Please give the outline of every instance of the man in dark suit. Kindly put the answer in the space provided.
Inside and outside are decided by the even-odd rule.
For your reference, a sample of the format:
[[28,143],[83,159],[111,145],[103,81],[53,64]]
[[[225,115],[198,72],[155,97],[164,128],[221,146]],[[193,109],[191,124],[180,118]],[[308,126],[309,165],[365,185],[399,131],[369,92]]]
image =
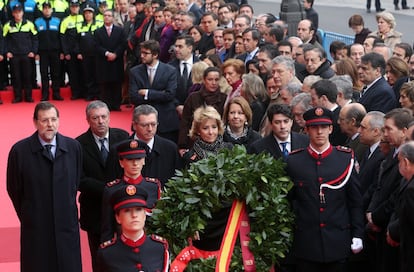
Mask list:
[[384,124],[384,113],[377,111],[373,111],[366,114],[362,120],[359,129],[360,143],[364,144],[368,146],[363,158],[360,162],[359,178],[360,182],[360,190],[363,197],[363,205],[365,211],[367,208],[373,192],[375,188],[379,173],[381,163],[384,159],[384,155],[380,149],[380,143],[383,135],[382,131]]
[[386,65],[384,57],[377,53],[372,52],[363,56],[358,71],[360,79],[365,85],[365,87],[361,94],[359,101],[365,108],[367,112],[377,110],[386,113],[395,108],[397,105],[395,94],[390,86],[383,77]]
[[261,38],[260,32],[256,29],[252,28],[246,28],[242,33],[243,41],[243,45],[245,49],[246,52],[236,57],[239,59],[245,62],[246,63],[250,60],[256,57],[257,52],[258,53],[259,49],[259,45]]
[[296,216],[293,248],[296,256],[298,272],[341,271],[344,262],[349,256],[351,252],[358,253],[363,249],[363,216],[362,203],[356,173],[354,167],[352,150],[341,146],[333,147],[329,141],[329,135],[332,131],[332,111],[318,107],[306,111],[303,116],[306,123],[306,130],[309,136],[310,142],[309,147],[291,152],[287,160],[287,173],[292,179],[294,185],[289,195]]
[[176,142],[178,137],[179,118],[176,109],[175,101],[177,85],[177,73],[173,67],[158,60],[160,50],[159,41],[149,40],[141,43],[141,64],[132,68],[130,71],[129,92],[131,101],[135,106],[143,104],[149,104],[156,108],[159,114],[159,125],[157,133],[161,136]]
[[258,140],[251,145],[248,152],[258,154],[264,152],[271,154],[276,159],[282,158],[286,160],[286,157],[291,151],[308,146],[309,140],[306,135],[296,133],[291,131],[293,123],[293,116],[289,106],[281,104],[273,104],[267,111],[267,116],[273,133],[270,134],[264,138]]
[[217,28],[218,24],[218,18],[217,14],[210,12],[206,12],[208,13],[203,14],[201,18],[201,21],[200,26],[204,32],[198,44],[199,53],[202,55],[206,53],[209,50],[214,48],[215,47],[213,37],[213,31]]
[[56,107],[48,102],[41,102],[35,106],[33,121],[37,131],[29,137],[18,142],[10,150],[7,167],[7,190],[21,224],[20,251],[20,272],[33,271],[76,272],[82,271],[78,219],[78,212],[76,202],[76,197],[82,170],[82,152],[80,144],[76,141],[58,133],[59,123],[59,113]]
[[84,133],[76,138],[81,144],[83,151],[83,173],[80,184],[79,190],[81,194],[79,198],[80,206],[80,220],[81,228],[87,232],[93,268],[96,272],[96,257],[97,251],[101,242],[100,236],[101,230],[101,212],[103,191],[106,183],[118,178],[122,175],[122,170],[119,165],[116,149],[116,144],[129,138],[128,132],[115,128],[109,128],[110,114],[108,107],[103,101],[92,101],[87,105],[86,112],[86,118],[90,128]]
[[106,10],[104,13],[104,26],[96,30],[94,38],[95,37],[97,47],[96,68],[97,73],[96,75],[101,97],[102,99],[108,106],[111,111],[120,111],[121,99],[121,90],[124,73],[123,74],[124,68],[124,52],[126,48],[126,37],[122,27],[117,26],[113,24],[113,16],[114,12],[111,10]]
[[400,150],[399,155],[400,166],[399,170],[404,178],[403,182],[407,184],[401,198],[399,210],[399,227],[400,241],[401,271],[405,272],[414,271],[414,235],[413,231],[414,225],[413,221],[414,199],[414,184],[413,180],[414,174],[414,145],[412,141],[403,145]]
[[336,102],[338,93],[337,88],[335,84],[329,80],[325,79],[318,81],[311,86],[311,92],[310,90],[311,98],[311,103],[313,107],[323,107],[328,109],[332,111],[333,115],[333,131],[330,135],[330,143],[335,146],[338,145],[344,145],[347,137],[343,132],[342,134],[340,127],[338,123],[339,115],[341,108]]
[[177,108],[176,108],[179,115],[181,118],[184,103],[188,96],[188,90],[192,85],[191,70],[193,64],[199,61],[199,58],[193,53],[194,45],[194,39],[189,35],[182,35],[177,38],[175,44],[175,54],[176,58],[168,64],[172,66],[176,69],[177,77],[177,93],[176,91]]
[[156,135],[158,123],[158,113],[155,108],[146,104],[138,106],[134,109],[132,120],[133,133],[132,138],[145,142],[148,146],[148,154],[146,157],[145,164],[142,170],[142,176],[149,178],[155,178],[159,180],[161,184],[161,188],[163,188],[167,181],[175,174],[175,170],[181,168],[181,162],[179,157],[177,145],[173,142]]
[[388,245],[386,241],[387,235],[387,228],[391,215],[394,210],[395,198],[391,197],[400,187],[401,175],[398,170],[398,156],[399,148],[406,140],[405,132],[409,124],[413,119],[411,111],[407,109],[397,108],[384,115],[384,139],[390,143],[395,149],[387,155],[381,166],[376,188],[373,194],[366,212],[366,216],[368,223],[368,228],[371,233],[376,239],[376,251],[378,254],[374,260],[377,266],[375,271],[393,271],[398,261],[398,250]]
[[359,130],[360,124],[362,120],[366,114],[365,108],[361,104],[357,103],[352,103],[346,105],[342,107],[339,114],[338,123],[342,132],[347,136],[344,146],[350,147],[354,151],[355,157],[359,163],[361,162],[368,147],[367,145],[360,143]]

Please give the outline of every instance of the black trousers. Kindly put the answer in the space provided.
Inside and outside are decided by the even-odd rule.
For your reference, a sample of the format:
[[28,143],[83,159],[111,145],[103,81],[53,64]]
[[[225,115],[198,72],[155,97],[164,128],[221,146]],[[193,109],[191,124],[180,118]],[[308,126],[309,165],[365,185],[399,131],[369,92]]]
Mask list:
[[70,54],[70,60],[66,60],[66,63],[68,71],[69,83],[71,88],[72,96],[78,98],[85,97],[84,91],[81,85],[82,79],[82,74],[80,61],[76,58],[76,54]]
[[121,92],[122,86],[122,82],[120,81],[118,82],[103,82],[99,83],[99,86],[100,96],[103,102],[105,102],[108,106],[110,110],[119,110],[120,108],[122,97]]
[[12,79],[12,84],[13,86],[15,99],[22,99],[22,93],[23,87],[25,91],[25,95],[26,99],[32,98],[32,86],[33,60],[26,55],[14,55],[10,60]]
[[97,254],[100,244],[100,235],[98,235],[92,232],[88,231],[87,233],[89,246],[90,250],[92,266],[92,268],[94,272],[98,272],[97,265]]
[[42,98],[48,98],[49,90],[49,79],[53,80],[52,81],[52,85],[53,95],[59,94],[60,84],[61,70],[60,59],[60,55],[58,51],[39,51],[40,61],[40,67],[42,90]]
[[344,262],[339,262],[341,261],[326,263],[314,262],[298,258],[297,261],[296,272],[342,272],[344,267]]
[[97,84],[96,79],[96,57],[94,56],[87,56],[83,55],[83,58],[81,62],[82,70],[82,74],[83,78],[82,85],[85,90],[85,94],[87,99],[90,98],[99,98],[99,93]]

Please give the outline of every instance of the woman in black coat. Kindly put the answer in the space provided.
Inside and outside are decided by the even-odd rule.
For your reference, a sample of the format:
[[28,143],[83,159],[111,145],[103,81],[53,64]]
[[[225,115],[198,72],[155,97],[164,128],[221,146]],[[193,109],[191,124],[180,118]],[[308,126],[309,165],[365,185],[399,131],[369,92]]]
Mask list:
[[248,102],[242,97],[235,97],[226,105],[223,116],[225,127],[223,138],[224,142],[229,142],[233,144],[238,144],[243,145],[247,148],[255,141],[261,138],[260,134],[252,129],[251,125],[252,123],[252,111],[250,107]]

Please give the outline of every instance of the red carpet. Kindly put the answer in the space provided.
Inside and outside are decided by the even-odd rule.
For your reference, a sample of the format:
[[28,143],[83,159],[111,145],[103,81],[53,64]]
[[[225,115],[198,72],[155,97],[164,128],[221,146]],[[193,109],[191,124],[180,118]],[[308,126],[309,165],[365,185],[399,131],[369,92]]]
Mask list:
[[[4,104],[0,106],[0,134],[2,137],[0,144],[0,174],[3,178],[3,182],[0,182],[0,213],[2,217],[0,224],[0,271],[9,272],[16,272],[20,271],[19,263],[20,225],[11,202],[7,194],[6,187],[6,170],[8,153],[12,145],[19,140],[29,136],[34,132],[34,128],[32,120],[35,105],[40,99],[41,95],[40,90],[33,90],[33,98],[36,103],[25,103],[11,104],[13,97],[12,91],[8,90],[6,91],[0,91],[0,96]],[[60,113],[60,125],[59,132],[67,136],[76,137],[88,129],[85,114],[85,109],[88,102],[82,100],[70,101],[71,94],[69,88],[61,88],[61,94],[65,101],[50,101],[56,105]],[[132,115],[132,107],[130,108],[123,106],[121,112],[111,112],[111,119],[110,126],[124,129],[130,131]],[[82,250],[83,272],[88,272],[92,271],[86,234],[82,230],[81,235]]]

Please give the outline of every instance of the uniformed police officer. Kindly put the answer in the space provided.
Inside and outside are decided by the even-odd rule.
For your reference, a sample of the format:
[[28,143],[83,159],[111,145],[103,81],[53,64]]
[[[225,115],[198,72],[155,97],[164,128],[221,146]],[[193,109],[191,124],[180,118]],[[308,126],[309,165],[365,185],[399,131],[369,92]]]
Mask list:
[[78,36],[77,35],[77,26],[83,22],[83,16],[79,14],[79,0],[71,0],[70,5],[70,15],[68,16],[62,21],[60,26],[61,44],[62,49],[67,66],[69,81],[71,89],[72,95],[71,99],[74,100],[83,97],[83,91],[81,85],[81,70],[80,63],[76,55],[76,48]]
[[145,158],[147,153],[148,147],[145,142],[133,139],[130,139],[123,141],[117,146],[117,150],[119,158],[119,164],[123,169],[124,173],[122,178],[107,183],[104,189],[102,208],[102,225],[101,242],[106,241],[111,239],[117,230],[114,220],[114,216],[110,200],[114,193],[121,187],[127,185],[132,185],[138,189],[136,190],[145,190],[148,196],[146,200],[147,204],[148,212],[154,207],[160,196],[160,188],[161,188],[159,180],[152,178],[143,177],[141,174],[142,169],[145,164]]
[[3,30],[3,35],[5,38],[5,50],[7,57],[10,61],[13,87],[14,91],[14,98],[13,103],[18,103],[22,101],[22,89],[25,88],[25,98],[26,102],[33,102],[32,95],[32,82],[33,67],[32,63],[38,50],[38,45],[37,32],[33,23],[28,20],[23,18],[23,7],[19,2],[13,6],[12,11],[13,19],[6,23]]
[[94,37],[94,32],[104,24],[95,20],[95,13],[96,11],[94,7],[89,5],[86,5],[83,10],[83,17],[84,21],[77,26],[78,39],[77,48],[78,53],[76,58],[81,62],[83,80],[82,85],[85,92],[87,102],[96,99],[100,99],[96,79],[96,45]]
[[294,235],[294,251],[297,258],[297,271],[313,271],[317,272],[326,271],[340,271],[341,267],[351,252],[358,253],[363,249],[362,240],[364,228],[362,201],[354,167],[354,155],[351,149],[339,146],[335,147],[330,144],[329,136],[332,132],[332,112],[324,108],[316,108],[306,111],[303,116],[306,122],[306,130],[310,140],[309,147],[292,151],[289,155],[287,161],[287,171],[295,185],[289,194],[296,217],[296,229]]
[[120,236],[113,239],[102,244],[98,252],[98,264],[100,272],[115,272],[138,271],[168,271],[169,259],[168,244],[166,240],[158,236],[153,235],[147,236],[144,231],[146,216],[145,210],[148,206],[148,195],[146,191],[133,185],[123,185],[116,190],[110,200],[115,214],[116,221],[121,227],[121,232]]
[[60,87],[61,67],[60,62],[61,52],[60,35],[59,31],[60,23],[60,19],[56,17],[52,16],[52,7],[50,2],[44,2],[42,5],[42,12],[43,16],[35,20],[35,25],[38,31],[39,49],[38,49],[40,60],[41,85],[42,95],[41,100],[46,102],[49,98],[49,74],[52,81],[53,99],[56,100],[64,100],[60,95]]

